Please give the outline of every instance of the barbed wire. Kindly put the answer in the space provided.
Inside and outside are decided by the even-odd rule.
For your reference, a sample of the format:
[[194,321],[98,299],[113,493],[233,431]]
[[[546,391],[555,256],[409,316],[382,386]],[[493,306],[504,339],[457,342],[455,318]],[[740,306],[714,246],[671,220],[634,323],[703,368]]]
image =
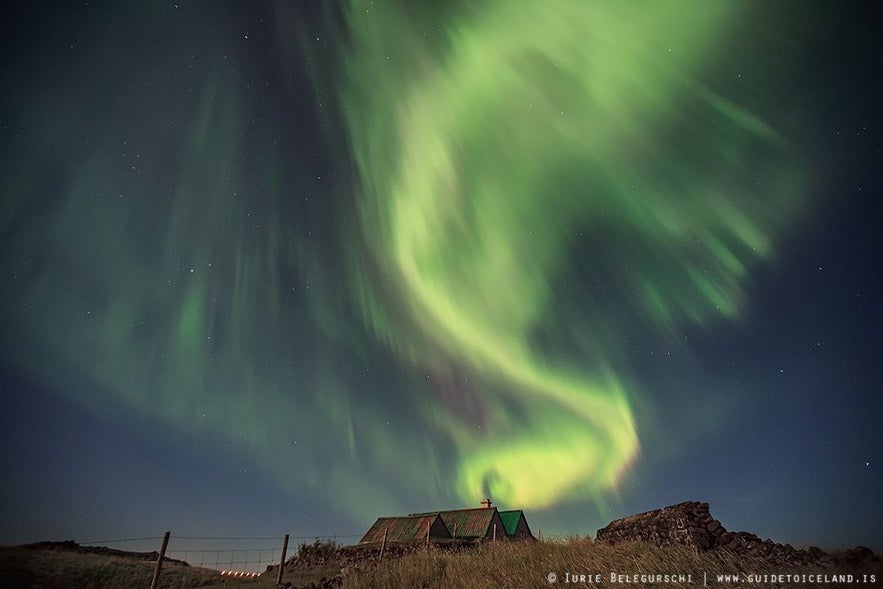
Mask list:
[[251,537],[216,536],[194,536],[172,535],[170,538],[182,540],[201,540],[224,541],[238,540],[249,541],[258,541],[281,540],[284,535],[274,536],[265,536],[259,537],[255,536]]
[[361,537],[365,534],[336,534],[332,535],[315,536],[313,535],[307,536],[290,536],[291,539],[315,539],[342,538]]
[[[247,575],[258,572],[269,565],[278,566],[280,562],[280,551],[285,535],[273,536],[222,536],[178,535],[171,533],[169,539],[169,545],[166,551],[166,558],[183,561],[191,565],[212,568],[229,573]],[[164,536],[141,536],[121,538],[107,538],[87,541],[80,544],[86,546],[141,543],[126,549],[155,550],[157,546]],[[296,544],[301,542],[301,547],[311,541],[335,541],[356,538],[361,538],[362,534],[334,534],[286,535],[296,543],[291,555],[297,554],[300,549]],[[245,571],[232,571],[226,569],[249,569]],[[254,542],[262,543],[255,547]]]
[[199,566],[214,565],[212,566],[242,565],[246,566],[251,565],[260,565],[266,563],[271,563],[276,564],[279,560],[244,560],[240,561],[230,560],[225,560],[214,563],[209,562],[195,563],[188,563],[191,564],[198,564]]
[[218,549],[204,550],[200,549],[182,550],[170,550],[166,553],[168,558],[182,560],[190,565],[211,568],[219,570],[246,569],[238,571],[244,573],[255,573],[267,568],[269,565],[278,566],[280,561],[279,554],[279,546],[268,549]]
[[[170,540],[194,540],[217,541],[277,541],[282,539],[284,535],[274,536],[186,536],[172,534]],[[104,544],[162,540],[164,536],[147,536],[143,537],[120,538],[92,540],[80,542],[81,545]],[[356,537],[360,537],[364,534],[312,534],[296,536],[289,535],[290,540],[351,538]]]
[[[170,544],[166,552],[168,558],[184,561],[192,565],[216,569],[221,575],[240,576],[256,576],[269,565],[278,566],[280,562],[279,552],[285,535],[271,536],[214,536],[178,535],[171,533]],[[200,545],[185,545],[179,548],[176,541],[189,541],[197,543],[222,542],[274,542],[273,546],[246,547],[207,548]],[[139,536],[141,537],[109,538],[80,542],[81,545],[116,544],[140,542],[160,542],[165,536]],[[359,538],[364,534],[310,534],[308,535],[287,535],[293,541],[312,540],[331,540]],[[541,534],[542,542],[559,542],[572,539],[574,535],[547,533]],[[291,555],[297,554],[299,548],[295,547]],[[250,570],[230,570],[244,568]]]
[[167,549],[167,553],[180,553],[184,552],[189,553],[207,553],[252,552],[256,553],[261,552],[277,552],[280,550],[280,546],[272,546],[274,547],[250,548],[234,548],[212,549],[204,549],[200,547],[190,547],[184,548],[172,547]]
[[156,536],[152,537],[125,538],[117,539],[105,539],[89,541],[79,542],[83,545],[96,544],[102,543],[103,544],[115,543],[132,542],[139,541],[158,540],[162,540],[164,536]]
[[[282,534],[275,536],[177,535],[173,531],[169,537],[169,544],[166,550],[166,558],[184,562],[191,565],[217,570],[221,575],[241,577],[256,576],[273,566],[278,567],[280,563],[280,553],[285,536],[295,543],[293,549],[290,547],[289,557],[295,556],[304,545],[309,546],[310,541],[329,541],[334,542],[363,537],[361,533],[302,534],[298,535]],[[125,544],[124,550],[157,551],[164,536],[145,536],[118,538],[106,538],[83,541],[80,545],[94,547]]]

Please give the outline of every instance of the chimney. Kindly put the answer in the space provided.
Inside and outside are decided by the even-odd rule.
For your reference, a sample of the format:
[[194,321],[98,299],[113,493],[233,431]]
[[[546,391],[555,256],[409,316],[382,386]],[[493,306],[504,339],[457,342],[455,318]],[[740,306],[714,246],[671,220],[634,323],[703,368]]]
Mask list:
[[492,505],[492,501],[488,498],[486,498],[481,501],[482,506],[487,509],[490,509]]

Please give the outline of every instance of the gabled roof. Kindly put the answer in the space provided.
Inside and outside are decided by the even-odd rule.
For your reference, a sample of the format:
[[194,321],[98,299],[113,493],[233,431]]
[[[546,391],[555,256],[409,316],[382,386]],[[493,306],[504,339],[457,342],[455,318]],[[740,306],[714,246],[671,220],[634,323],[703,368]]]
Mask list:
[[525,516],[522,510],[508,510],[498,512],[505,527],[507,535],[511,537],[520,539],[529,538],[533,538],[533,534],[529,527]]
[[381,542],[385,535],[388,542],[407,542],[426,538],[428,529],[430,538],[451,538],[451,535],[438,513],[432,514],[423,514],[416,516],[392,517],[382,517],[377,520],[361,539],[359,543],[374,542]]
[[522,510],[508,510],[506,511],[499,511],[499,514],[508,535],[511,536],[515,534],[520,519],[524,517]]
[[[499,514],[496,508],[474,508],[468,509],[453,510],[415,514],[409,514],[415,517],[439,515],[453,538],[457,539],[474,538],[485,538],[493,534],[493,524],[498,523],[500,527],[505,528],[499,518]],[[506,529],[501,529],[497,532],[501,537]]]

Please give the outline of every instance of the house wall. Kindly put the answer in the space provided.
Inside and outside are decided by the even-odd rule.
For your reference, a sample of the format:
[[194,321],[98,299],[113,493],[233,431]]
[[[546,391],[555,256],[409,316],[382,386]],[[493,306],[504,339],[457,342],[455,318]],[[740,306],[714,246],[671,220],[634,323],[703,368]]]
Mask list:
[[513,538],[517,539],[521,539],[534,538],[532,533],[527,524],[525,517],[522,515],[519,519]]
[[486,540],[492,540],[494,536],[494,527],[496,524],[496,540],[503,540],[507,538],[505,527],[496,509],[492,518],[489,524],[485,537]]
[[434,520],[430,528],[430,537],[440,539],[450,539],[451,535],[441,518],[437,516]]

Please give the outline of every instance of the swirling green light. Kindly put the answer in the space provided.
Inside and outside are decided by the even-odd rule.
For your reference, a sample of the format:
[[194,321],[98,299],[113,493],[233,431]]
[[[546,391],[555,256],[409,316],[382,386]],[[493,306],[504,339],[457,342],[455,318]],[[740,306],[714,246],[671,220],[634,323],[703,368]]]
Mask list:
[[[615,265],[623,283],[621,313],[635,312],[670,331],[689,321],[701,323],[716,313],[734,317],[741,307],[747,259],[768,253],[768,222],[758,197],[745,189],[740,173],[748,150],[777,139],[767,125],[706,89],[697,77],[713,55],[715,36],[723,33],[734,7],[721,3],[702,3],[685,10],[678,4],[601,4],[565,1],[553,3],[497,3],[477,9],[411,16],[383,3],[353,2],[349,15],[354,44],[347,63],[351,83],[343,94],[362,185],[363,232],[373,256],[363,261],[359,288],[367,318],[381,338],[420,366],[456,366],[481,381],[474,389],[488,408],[479,426],[450,408],[432,407],[436,423],[456,440],[460,455],[456,487],[460,498],[470,503],[486,491],[505,503],[536,508],[613,489],[640,449],[627,391],[607,358],[618,352],[604,336],[616,328],[614,318],[597,317],[596,353],[578,370],[565,368],[532,337],[556,313],[555,285],[567,279],[568,257],[580,242],[619,232],[619,241],[603,240],[613,251],[592,254]],[[682,120],[694,135],[679,136],[673,130]],[[445,26],[432,30],[421,27],[421,16]]]
[[[21,99],[7,99],[11,132],[3,135],[2,263],[7,277],[0,295],[5,363],[110,420],[126,419],[124,407],[173,425],[183,441],[216,455],[240,450],[262,474],[296,496],[312,495],[367,523],[380,514],[474,503],[488,492],[498,503],[531,509],[585,497],[601,501],[639,454],[641,371],[630,364],[628,342],[679,337],[684,326],[712,327],[716,318],[740,318],[753,261],[771,256],[776,235],[787,221],[796,170],[782,164],[782,137],[740,106],[720,80],[728,62],[725,39],[744,24],[734,4],[556,2],[398,3],[346,1],[345,28],[337,38],[337,13],[314,34],[311,10],[275,2],[275,38],[241,38],[236,12],[212,4],[205,29],[169,28],[179,15],[134,4],[92,24],[119,32],[112,45],[86,27],[68,65],[45,54],[10,83]],[[70,94],[53,91],[57,76],[73,81]],[[305,75],[311,75],[320,99],[310,106]],[[351,155],[356,165],[356,183],[346,172]],[[153,43],[171,33],[169,47]]]

